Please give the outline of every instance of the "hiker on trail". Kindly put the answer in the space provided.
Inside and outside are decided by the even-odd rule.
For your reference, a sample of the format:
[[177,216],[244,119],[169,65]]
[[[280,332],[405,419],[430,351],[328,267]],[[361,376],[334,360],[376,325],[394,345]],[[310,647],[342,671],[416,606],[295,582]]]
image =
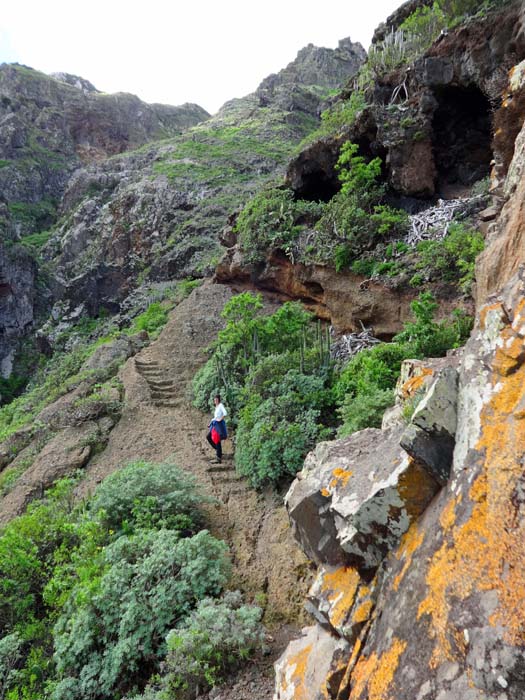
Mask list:
[[227,437],[227,432],[225,420],[227,413],[225,408],[221,401],[221,396],[218,394],[214,396],[214,406],[215,404],[214,417],[208,427],[208,432],[206,438],[209,443],[216,451],[216,458],[213,462],[220,464],[222,460],[222,440]]

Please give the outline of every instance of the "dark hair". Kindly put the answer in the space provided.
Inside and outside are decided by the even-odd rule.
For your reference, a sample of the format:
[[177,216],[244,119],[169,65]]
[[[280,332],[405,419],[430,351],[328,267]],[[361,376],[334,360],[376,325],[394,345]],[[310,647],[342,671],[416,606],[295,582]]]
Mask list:
[[220,394],[216,394],[214,397],[215,400],[215,398],[218,399],[220,401],[221,401],[221,397]]

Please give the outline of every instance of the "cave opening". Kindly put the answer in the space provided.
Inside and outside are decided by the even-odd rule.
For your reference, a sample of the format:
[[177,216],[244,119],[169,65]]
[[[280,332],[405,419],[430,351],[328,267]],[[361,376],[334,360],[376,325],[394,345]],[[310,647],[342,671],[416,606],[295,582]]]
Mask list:
[[468,87],[447,87],[434,91],[438,105],[433,118],[433,147],[437,176],[436,187],[438,195],[446,199],[467,194],[473,184],[489,175],[492,157],[492,115],[490,103],[486,96],[475,86]]
[[[328,147],[322,148],[322,142],[321,146],[314,155],[310,155],[301,165],[293,186],[296,198],[310,201],[327,202],[340,191],[341,187],[336,166],[340,153],[340,145],[336,149],[331,143]],[[386,162],[387,150],[376,140],[377,128],[372,133],[368,133],[353,140],[359,147],[358,153],[365,158],[367,162],[379,156],[383,165],[382,180],[387,180]]]

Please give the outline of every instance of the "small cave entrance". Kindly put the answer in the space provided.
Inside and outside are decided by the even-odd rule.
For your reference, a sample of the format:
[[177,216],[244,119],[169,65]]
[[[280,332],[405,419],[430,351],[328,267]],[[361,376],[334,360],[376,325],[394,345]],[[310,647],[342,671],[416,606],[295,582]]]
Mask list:
[[323,167],[313,167],[303,172],[301,184],[295,191],[296,198],[311,201],[316,201],[327,202],[339,191],[340,187],[336,174],[333,168],[324,169]]
[[[288,173],[288,179],[297,199],[302,199],[310,201],[327,202],[340,191],[341,187],[336,166],[339,158],[341,146],[339,142],[333,141],[326,143],[319,141],[301,155],[291,166]],[[368,132],[354,139],[359,149],[358,153],[365,158],[367,162],[378,156],[382,159],[383,166],[382,180],[387,180],[386,164],[387,150],[376,140],[377,128],[372,133]]]
[[436,91],[435,95],[438,105],[433,118],[433,142],[434,156],[437,173],[437,194],[445,198],[450,198],[464,194],[469,190],[473,183],[489,175],[492,156],[492,114],[489,99],[476,87],[447,87]]

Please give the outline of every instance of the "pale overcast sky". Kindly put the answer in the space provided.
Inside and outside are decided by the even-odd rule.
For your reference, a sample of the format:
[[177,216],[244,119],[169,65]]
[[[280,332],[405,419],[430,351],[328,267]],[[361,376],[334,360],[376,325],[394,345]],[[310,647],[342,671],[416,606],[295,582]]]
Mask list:
[[194,101],[213,113],[227,100],[251,93],[268,74],[278,71],[295,58],[298,50],[309,43],[334,48],[339,39],[349,36],[368,48],[374,28],[401,4],[403,0],[266,0],[259,2],[232,0],[171,0],[93,0],[81,3],[70,0],[3,0],[0,16],[0,62],[20,62],[47,73],[61,71],[72,73],[88,79],[100,90],[107,92],[125,91],[136,94],[145,101],[172,104]]

